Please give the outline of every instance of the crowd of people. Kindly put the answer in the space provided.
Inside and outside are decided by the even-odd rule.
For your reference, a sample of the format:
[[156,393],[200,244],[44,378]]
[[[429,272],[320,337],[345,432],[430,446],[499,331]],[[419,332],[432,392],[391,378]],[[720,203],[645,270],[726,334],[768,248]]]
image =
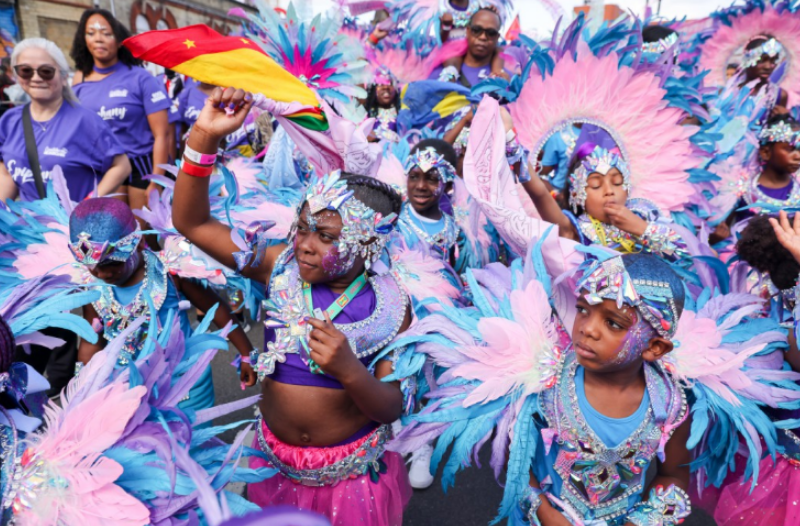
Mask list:
[[[352,0],[313,20],[260,6],[257,14],[234,8],[242,26],[226,37],[203,25],[132,35],[109,11],[89,8],[81,17],[69,57],[45,38],[23,39],[12,51],[9,70],[27,98],[0,116],[0,523],[24,525],[265,525],[400,526],[413,489],[426,489],[440,472],[444,486],[460,483],[485,450],[502,493],[497,520],[520,526],[669,526],[702,509],[720,525],[800,525],[800,361],[797,301],[800,271],[800,5],[782,0],[750,0],[715,12],[702,32],[683,22],[625,16],[615,21],[563,20],[545,40],[508,30],[515,10],[511,0]],[[216,404],[210,361],[230,345],[239,353],[229,373],[261,394]],[[215,419],[255,405],[257,421],[217,425]],[[249,323],[264,323],[263,342],[248,337]],[[247,482],[244,496],[228,490],[231,482]],[[228,429],[240,429],[231,444],[219,438]],[[143,60],[165,69],[153,77]]]

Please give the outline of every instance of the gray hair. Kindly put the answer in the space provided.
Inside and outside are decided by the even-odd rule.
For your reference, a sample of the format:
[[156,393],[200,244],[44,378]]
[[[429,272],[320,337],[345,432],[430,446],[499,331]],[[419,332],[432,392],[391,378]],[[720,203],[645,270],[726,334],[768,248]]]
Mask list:
[[25,50],[31,48],[41,49],[48,53],[56,64],[63,82],[62,97],[69,102],[75,104],[79,102],[69,83],[70,67],[64,54],[56,44],[49,40],[42,38],[29,38],[21,41],[15,45],[11,55],[11,68],[15,67],[18,63],[19,55]]

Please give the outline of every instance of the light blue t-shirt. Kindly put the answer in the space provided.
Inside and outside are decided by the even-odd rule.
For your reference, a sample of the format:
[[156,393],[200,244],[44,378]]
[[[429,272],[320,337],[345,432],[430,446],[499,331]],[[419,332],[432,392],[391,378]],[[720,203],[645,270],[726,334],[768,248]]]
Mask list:
[[646,389],[640,405],[636,412],[625,418],[614,418],[604,415],[591,406],[585,395],[584,368],[579,366],[575,373],[576,391],[579,407],[587,423],[608,448],[615,448],[630,436],[643,422],[650,404],[649,394]]
[[572,126],[552,135],[544,145],[541,164],[543,167],[550,166],[555,166],[554,170],[547,177],[552,186],[559,189],[563,189],[566,183],[567,175],[569,164],[580,129],[574,126]]

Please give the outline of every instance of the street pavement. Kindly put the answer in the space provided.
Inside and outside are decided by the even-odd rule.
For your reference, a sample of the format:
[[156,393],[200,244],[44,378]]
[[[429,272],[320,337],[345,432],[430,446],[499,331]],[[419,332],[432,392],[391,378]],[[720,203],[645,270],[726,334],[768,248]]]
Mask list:
[[[430,489],[420,491],[415,490],[404,516],[404,526],[486,526],[495,516],[503,492],[494,479],[488,460],[488,453],[481,456],[481,468],[473,467],[460,472],[456,478],[456,486],[448,489],[446,494],[442,488],[440,475]],[[230,364],[237,354],[232,346],[229,352],[219,352],[212,363],[214,385],[217,404],[229,402],[259,393],[256,386],[242,391],[235,370]],[[682,526],[716,526],[714,521],[701,511],[698,510],[684,522]],[[216,424],[223,424],[239,420],[253,420],[255,408],[247,408],[217,420]],[[248,335],[255,346],[262,348],[263,342],[263,325],[251,322],[252,328]],[[230,442],[238,430],[231,430],[222,435],[222,439]]]

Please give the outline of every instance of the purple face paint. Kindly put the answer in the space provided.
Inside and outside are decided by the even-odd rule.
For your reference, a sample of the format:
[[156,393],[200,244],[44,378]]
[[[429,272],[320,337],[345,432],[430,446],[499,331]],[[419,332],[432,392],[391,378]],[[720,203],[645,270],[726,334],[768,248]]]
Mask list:
[[628,331],[621,348],[616,357],[609,365],[624,366],[631,364],[640,357],[648,342],[655,336],[655,332],[648,322],[635,312],[628,312],[634,322]]
[[322,258],[322,268],[326,275],[332,277],[339,277],[347,273],[352,266],[349,263],[347,259],[341,257],[337,241]]

